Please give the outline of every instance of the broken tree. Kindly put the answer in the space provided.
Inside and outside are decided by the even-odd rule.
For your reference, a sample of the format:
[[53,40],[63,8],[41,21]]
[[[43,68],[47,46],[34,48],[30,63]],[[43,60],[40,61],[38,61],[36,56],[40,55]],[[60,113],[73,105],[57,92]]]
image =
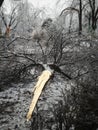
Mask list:
[[45,85],[50,78],[53,72],[50,68],[48,67],[46,67],[50,69],[48,69],[44,70],[40,76],[39,75],[38,81],[34,88],[34,96],[31,103],[28,114],[27,115],[27,121],[30,120],[35,107],[40,95],[41,95],[43,89]]
[[31,119],[32,115],[33,112],[39,98],[42,92],[42,91],[46,84],[48,82],[54,71],[56,71],[62,74],[68,78],[69,79],[71,79],[71,77],[70,77],[61,71],[61,69],[57,66],[52,64],[50,65],[42,65],[45,70],[44,70],[40,76],[39,75],[38,81],[34,88],[34,92],[33,90],[34,94],[32,101],[30,105],[29,110],[27,114],[27,121],[29,121]]

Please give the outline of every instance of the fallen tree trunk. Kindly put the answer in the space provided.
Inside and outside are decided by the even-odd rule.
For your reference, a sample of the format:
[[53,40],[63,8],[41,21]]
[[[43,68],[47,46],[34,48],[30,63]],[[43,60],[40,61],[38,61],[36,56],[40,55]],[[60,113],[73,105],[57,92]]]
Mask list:
[[39,75],[38,81],[34,88],[34,94],[31,104],[29,108],[29,110],[27,114],[27,121],[29,121],[31,119],[32,115],[33,112],[39,98],[45,85],[50,78],[52,74],[52,71],[50,70],[44,70],[40,76]]
[[34,92],[33,90],[34,95],[32,101],[30,105],[29,110],[27,114],[27,121],[29,121],[31,119],[32,115],[33,112],[39,98],[41,94],[43,89],[45,86],[47,82],[53,74],[54,71],[56,71],[66,77],[70,80],[72,79],[69,75],[65,74],[58,66],[51,64],[50,65],[44,64],[34,64],[36,65],[40,65],[44,70],[40,76],[39,75],[38,81],[34,88]]

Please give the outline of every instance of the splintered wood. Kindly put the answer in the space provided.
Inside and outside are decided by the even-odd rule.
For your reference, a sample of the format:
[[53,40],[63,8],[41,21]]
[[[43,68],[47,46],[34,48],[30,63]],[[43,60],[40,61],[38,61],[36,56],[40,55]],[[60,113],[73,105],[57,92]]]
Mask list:
[[27,121],[29,121],[31,119],[32,115],[33,112],[39,98],[45,85],[50,78],[50,77],[52,74],[52,72],[48,70],[44,70],[40,76],[39,75],[38,81],[34,88],[34,95],[32,101],[30,105],[29,110],[27,114]]

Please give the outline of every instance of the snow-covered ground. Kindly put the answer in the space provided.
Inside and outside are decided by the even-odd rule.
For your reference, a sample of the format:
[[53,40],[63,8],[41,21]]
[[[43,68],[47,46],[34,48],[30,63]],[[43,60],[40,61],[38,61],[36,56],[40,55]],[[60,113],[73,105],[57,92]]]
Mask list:
[[25,128],[27,130],[28,126],[28,123],[26,121],[26,114],[30,101],[31,96],[29,91],[32,91],[30,90],[30,86],[29,84],[29,88],[25,86],[22,85],[24,84],[21,84],[17,85],[13,84],[13,87],[9,88],[9,89],[2,92],[0,92],[0,107],[1,105],[0,110],[0,130],[8,130],[8,128],[15,130],[14,129],[17,124],[20,128],[24,129]]
[[[15,127],[18,127],[19,129],[20,130],[30,130],[31,122],[29,121],[28,123],[26,120],[26,115],[28,111],[30,103],[32,99],[32,93],[33,87],[35,83],[33,81],[32,83],[20,84],[12,84],[12,87],[4,91],[0,92],[0,130],[16,130]],[[39,110],[44,111],[48,111],[51,106],[51,104],[57,104],[59,100],[62,100],[62,89],[69,87],[64,79],[61,78],[57,78],[59,79],[56,79],[52,82],[49,81],[49,82],[43,91],[43,92],[38,102]],[[46,113],[46,115],[47,117],[49,113]]]

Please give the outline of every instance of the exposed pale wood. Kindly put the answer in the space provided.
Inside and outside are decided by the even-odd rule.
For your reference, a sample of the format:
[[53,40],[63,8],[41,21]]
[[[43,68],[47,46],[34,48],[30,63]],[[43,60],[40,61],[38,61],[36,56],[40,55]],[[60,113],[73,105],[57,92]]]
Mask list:
[[46,83],[50,78],[51,74],[52,76],[52,71],[48,70],[44,70],[40,76],[39,75],[38,81],[34,88],[34,95],[32,101],[30,105],[29,110],[27,114],[27,121],[29,121],[30,120],[35,107],[39,98]]

